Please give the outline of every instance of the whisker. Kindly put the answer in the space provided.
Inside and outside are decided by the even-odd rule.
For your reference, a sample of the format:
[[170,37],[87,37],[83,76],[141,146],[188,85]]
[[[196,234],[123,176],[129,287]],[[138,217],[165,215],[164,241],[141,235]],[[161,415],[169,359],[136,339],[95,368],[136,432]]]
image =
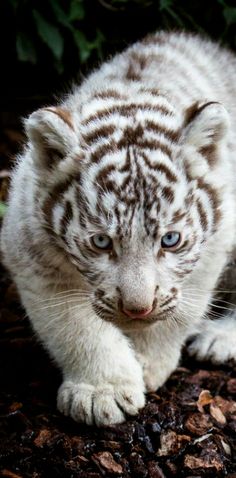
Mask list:
[[213,290],[202,289],[195,287],[191,288],[190,287],[186,288],[186,291],[194,291],[199,292],[197,291],[204,293],[204,294],[208,292],[209,293],[234,293],[232,292],[236,293],[236,290],[232,289],[211,289]]
[[[220,302],[218,303],[227,304],[236,307],[236,303],[234,303],[227,301],[224,300],[219,297],[215,296],[217,297],[212,297],[212,302],[208,302],[212,305],[215,305],[215,302]],[[187,298],[189,298],[195,300],[200,299],[203,297],[200,295],[192,293],[182,297]]]
[[236,307],[234,308],[235,309],[226,307],[213,303],[209,303],[208,305],[212,307],[217,308],[224,310],[231,311],[229,312],[234,312]]
[[[235,311],[236,307],[236,305],[232,303],[227,303],[227,302],[225,303],[232,306],[235,308],[226,307],[223,305],[216,304],[215,301],[209,301],[207,305],[209,307],[218,308],[224,310],[231,311],[231,312]],[[181,303],[183,303],[190,306],[198,306],[198,301],[197,297],[192,297],[194,298],[188,297],[186,297],[181,300]],[[221,303],[220,299],[219,302]],[[223,300],[222,303],[224,303]]]
[[83,291],[76,291],[78,292],[70,293],[66,292],[62,293],[60,293],[62,295],[59,295],[59,293],[52,296],[49,298],[43,299],[39,299],[34,302],[35,304],[40,303],[46,302],[54,300],[60,300],[67,297],[88,297],[92,296],[93,295],[92,291],[91,293],[85,292],[87,291],[81,292]]
[[[55,316],[55,315],[48,320],[47,323],[44,323],[42,329],[43,332],[51,331],[52,325],[59,321],[66,315],[68,311],[64,311],[63,313]],[[74,305],[74,309],[71,309],[69,316],[70,321],[68,323],[68,321],[63,324],[60,323],[59,332],[60,334],[62,330],[66,330],[67,327],[71,327],[71,321],[78,318],[78,314],[76,310],[75,311],[76,307]],[[91,315],[91,309],[87,309],[87,313],[88,311]],[[55,336],[54,329],[53,330],[53,337]],[[86,312],[86,308],[83,312],[84,315]],[[89,319],[91,320],[92,315]]]
[[72,303],[72,304],[77,302],[78,307],[79,306],[82,306],[85,301],[84,301],[81,303],[79,303],[78,299],[71,299],[69,300],[57,303],[46,305],[45,306],[33,309],[31,309],[33,313],[39,312],[51,309],[56,307],[65,306],[70,306],[68,305]]
[[46,316],[48,326],[53,323],[59,321],[61,317],[67,315],[70,317],[71,311],[72,311],[78,308],[79,309],[78,312],[84,312],[84,308],[86,311],[87,307],[85,306],[81,311],[81,307],[79,305],[75,305],[75,306],[70,307],[70,309],[66,309],[61,313],[59,312],[58,314],[57,312]]

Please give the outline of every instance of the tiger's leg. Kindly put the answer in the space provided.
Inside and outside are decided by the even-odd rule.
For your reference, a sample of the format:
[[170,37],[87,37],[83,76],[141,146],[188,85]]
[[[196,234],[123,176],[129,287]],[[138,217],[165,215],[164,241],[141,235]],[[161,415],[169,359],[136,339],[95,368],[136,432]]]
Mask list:
[[22,275],[17,282],[23,304],[29,316],[34,329],[48,351],[62,371],[63,382],[59,389],[57,401],[58,409],[66,415],[70,416],[76,421],[99,426],[109,425],[124,422],[126,415],[135,415],[145,404],[145,390],[141,365],[137,361],[132,347],[127,337],[111,323],[104,321],[96,315],[88,301],[81,302],[80,294],[70,296],[67,290],[63,290],[62,295],[52,294],[49,287],[44,287],[40,282],[40,278],[23,282]]
[[185,337],[184,330],[180,327],[176,328],[176,324],[171,322],[167,324],[163,321],[143,330],[141,333],[134,332],[130,335],[134,344],[137,358],[141,364],[143,369],[143,375],[146,388],[147,391],[155,391],[165,383],[165,382],[178,365],[180,357],[182,345]]

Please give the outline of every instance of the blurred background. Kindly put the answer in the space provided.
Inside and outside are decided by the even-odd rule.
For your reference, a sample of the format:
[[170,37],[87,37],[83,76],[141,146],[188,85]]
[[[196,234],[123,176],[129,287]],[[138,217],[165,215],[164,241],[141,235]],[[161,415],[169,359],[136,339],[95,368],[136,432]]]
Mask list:
[[1,72],[0,107],[1,111],[16,111],[23,114],[42,104],[52,101],[52,96],[68,90],[72,81],[81,81],[81,77],[113,53],[121,50],[132,42],[143,37],[148,33],[161,29],[183,29],[207,34],[211,37],[236,49],[236,1],[223,0],[79,0],[0,0],[0,32]]
[[114,53],[123,49],[133,42],[142,38],[147,34],[161,29],[193,31],[210,37],[236,51],[236,0],[92,0],[0,0],[0,162],[0,169],[8,172],[0,172],[0,217],[2,213],[2,204],[5,200],[9,182],[9,169],[14,162],[15,155],[24,139],[22,132],[22,118],[40,106],[53,104],[58,96],[68,91],[74,82],[80,83],[85,75]]

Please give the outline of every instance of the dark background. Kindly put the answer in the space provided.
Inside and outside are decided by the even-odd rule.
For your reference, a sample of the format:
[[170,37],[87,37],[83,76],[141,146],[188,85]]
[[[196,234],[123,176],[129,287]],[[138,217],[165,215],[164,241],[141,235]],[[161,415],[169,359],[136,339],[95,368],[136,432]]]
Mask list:
[[24,113],[53,100],[53,95],[68,91],[72,81],[81,81],[81,77],[113,53],[121,50],[132,42],[143,37],[148,33],[161,29],[184,29],[206,34],[235,50],[236,46],[236,1],[222,0],[196,1],[182,0],[178,1],[174,0],[0,0],[0,83],[0,110]]

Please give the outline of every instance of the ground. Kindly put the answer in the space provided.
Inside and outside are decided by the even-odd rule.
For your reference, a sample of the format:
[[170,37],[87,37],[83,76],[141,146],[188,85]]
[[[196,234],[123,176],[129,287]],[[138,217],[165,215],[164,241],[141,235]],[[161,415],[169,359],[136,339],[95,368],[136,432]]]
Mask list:
[[[56,392],[61,380],[60,374],[38,342],[21,307],[15,287],[5,270],[1,267],[0,292],[0,395],[0,476],[11,478],[94,478],[107,477],[164,478],[173,477],[180,478],[223,477],[236,478],[236,365],[214,366],[208,363],[199,363],[189,359],[186,353],[180,366],[161,389],[147,397],[147,404],[138,417],[127,420],[125,424],[99,429],[77,424],[61,415],[56,409]],[[12,121],[7,125],[5,119],[3,130],[0,137],[0,199],[5,199],[9,182],[9,169],[14,162],[14,156],[22,139],[22,134]],[[231,284],[234,264],[228,274]]]

